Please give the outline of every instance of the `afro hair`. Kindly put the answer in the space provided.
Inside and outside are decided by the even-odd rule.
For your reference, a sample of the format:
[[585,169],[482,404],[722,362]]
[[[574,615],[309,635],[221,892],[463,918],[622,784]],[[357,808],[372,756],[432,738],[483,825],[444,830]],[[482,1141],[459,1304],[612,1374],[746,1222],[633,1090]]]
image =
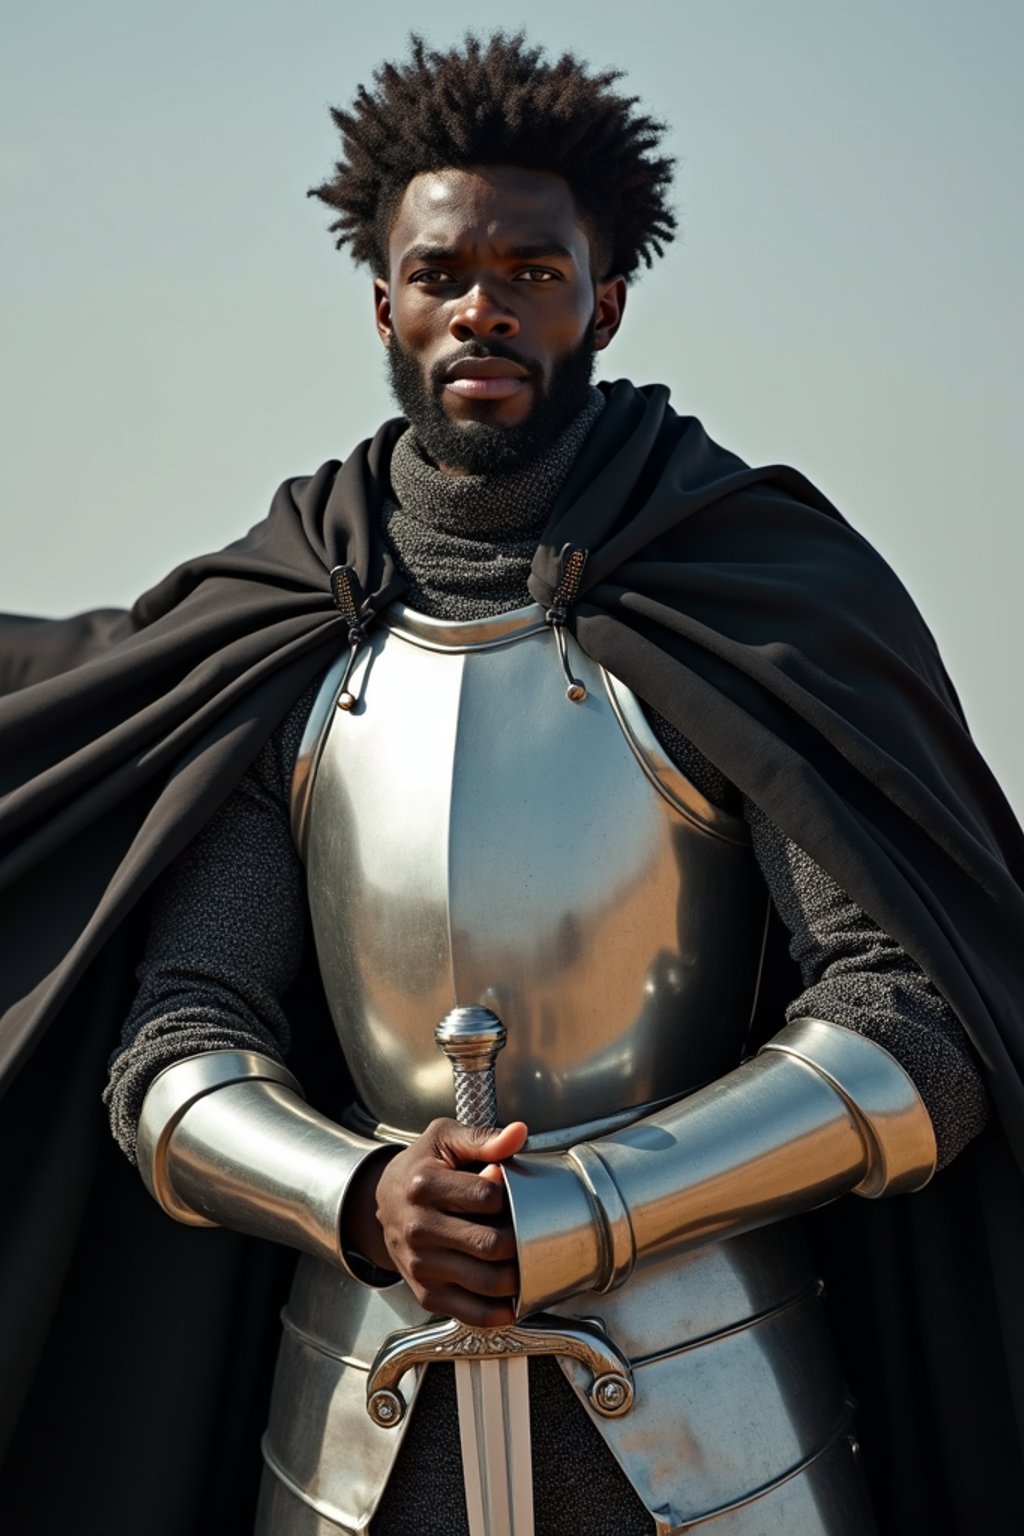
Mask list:
[[340,215],[330,227],[339,249],[348,246],[355,262],[368,264],[376,275],[387,275],[387,237],[405,187],[417,174],[433,170],[503,164],[555,173],[566,180],[593,240],[600,276],[632,276],[642,261],[648,268],[674,235],[676,221],[667,201],[673,161],[656,153],[665,125],[636,111],[637,99],[613,92],[621,70],[587,74],[588,66],[569,52],[549,63],[542,48],[528,45],[523,34],[497,33],[484,40],[468,34],[461,47],[438,53],[413,34],[408,62],[383,64],[374,73],[375,91],[360,86],[350,110],[332,109],[332,117],[341,134],[344,158],[336,164],[334,178],[309,191]]

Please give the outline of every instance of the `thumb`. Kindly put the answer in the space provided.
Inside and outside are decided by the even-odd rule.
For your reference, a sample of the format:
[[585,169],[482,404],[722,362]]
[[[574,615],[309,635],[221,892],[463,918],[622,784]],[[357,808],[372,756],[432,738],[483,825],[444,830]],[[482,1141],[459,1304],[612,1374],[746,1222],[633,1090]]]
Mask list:
[[503,1127],[484,1128],[462,1126],[454,1122],[447,1122],[445,1140],[448,1150],[457,1160],[489,1164],[501,1162],[518,1152],[524,1144],[528,1134],[526,1125],[520,1121],[514,1121]]
[[478,1146],[480,1157],[490,1163],[499,1163],[519,1152],[527,1140],[528,1130],[526,1124],[521,1121],[514,1121],[503,1127],[494,1129],[489,1135],[487,1140]]

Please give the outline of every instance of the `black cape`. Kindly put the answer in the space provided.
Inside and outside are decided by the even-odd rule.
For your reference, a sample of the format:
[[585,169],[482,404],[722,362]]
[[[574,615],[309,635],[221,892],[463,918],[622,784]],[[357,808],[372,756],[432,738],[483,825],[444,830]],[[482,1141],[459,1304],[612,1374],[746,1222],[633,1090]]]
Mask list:
[[[111,609],[65,621],[8,620],[2,630],[10,697],[0,702],[4,748],[0,792],[0,1073],[13,1087],[0,1118],[0,1146],[18,1177],[3,1216],[0,1368],[9,1452],[0,1477],[0,1504],[20,1531],[103,1531],[104,1536],[244,1530],[270,1338],[264,1312],[283,1284],[280,1257],[228,1234],[181,1231],[152,1210],[106,1140],[98,1101],[104,1062],[130,998],[130,963],[152,881],[220,804],[291,704],[346,643],[347,625],[335,606],[327,573],[341,564],[356,570],[367,623],[404,585],[375,531],[398,421],[348,458],[279,488],[267,517],[234,545],[181,566],[126,613]],[[569,624],[581,646],[675,724],[919,962],[964,1021],[983,1064],[996,1113],[991,1128],[921,1195],[874,1204],[847,1199],[808,1224],[828,1281],[847,1372],[859,1397],[866,1458],[886,1532],[1016,1531],[1015,1496],[1023,1485],[1024,1209],[1017,1166],[1024,1161],[1024,837],[970,738],[932,637],[896,576],[807,479],[785,466],[750,469],[669,407],[666,390],[618,383],[560,494],[532,565],[530,592],[550,604],[566,542],[590,551]],[[788,975],[780,952],[762,1006],[766,1033],[778,1027]],[[51,1474],[70,1457],[66,1495]]]

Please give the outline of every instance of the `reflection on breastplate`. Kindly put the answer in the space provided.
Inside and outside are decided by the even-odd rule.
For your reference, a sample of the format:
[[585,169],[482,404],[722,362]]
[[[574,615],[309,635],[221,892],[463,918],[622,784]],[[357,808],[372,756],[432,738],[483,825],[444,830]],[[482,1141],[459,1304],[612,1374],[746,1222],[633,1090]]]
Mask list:
[[306,867],[316,946],[329,1005],[363,1106],[379,1126],[414,1135],[434,1116],[452,1113],[451,1071],[434,1044],[434,1026],[453,1006],[479,1003],[494,1009],[509,1030],[497,1078],[500,1116],[527,1120],[534,1145],[550,1143],[570,1127],[607,1123],[650,1103],[673,1098],[733,1066],[741,1055],[756,987],[766,902],[741,822],[709,804],[667,759],[629,691],[573,646],[571,664],[588,689],[582,703],[566,700],[552,635],[538,606],[474,623],[445,624],[396,606],[385,614],[353,673],[354,711],[335,708],[342,666],[329,673],[313,710],[295,773],[293,824]]

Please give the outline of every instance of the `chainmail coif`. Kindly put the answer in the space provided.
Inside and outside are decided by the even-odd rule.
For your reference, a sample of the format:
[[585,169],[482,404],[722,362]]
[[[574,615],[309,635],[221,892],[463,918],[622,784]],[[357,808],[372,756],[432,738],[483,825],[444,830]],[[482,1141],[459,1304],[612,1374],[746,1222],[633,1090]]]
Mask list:
[[391,481],[396,499],[384,508],[384,531],[398,564],[410,585],[404,599],[417,612],[458,621],[478,619],[531,603],[526,583],[538,542],[554,502],[586,438],[604,408],[604,396],[593,388],[587,403],[545,454],[509,474],[455,476],[442,472],[425,457],[411,428],[397,441],[391,458]]

